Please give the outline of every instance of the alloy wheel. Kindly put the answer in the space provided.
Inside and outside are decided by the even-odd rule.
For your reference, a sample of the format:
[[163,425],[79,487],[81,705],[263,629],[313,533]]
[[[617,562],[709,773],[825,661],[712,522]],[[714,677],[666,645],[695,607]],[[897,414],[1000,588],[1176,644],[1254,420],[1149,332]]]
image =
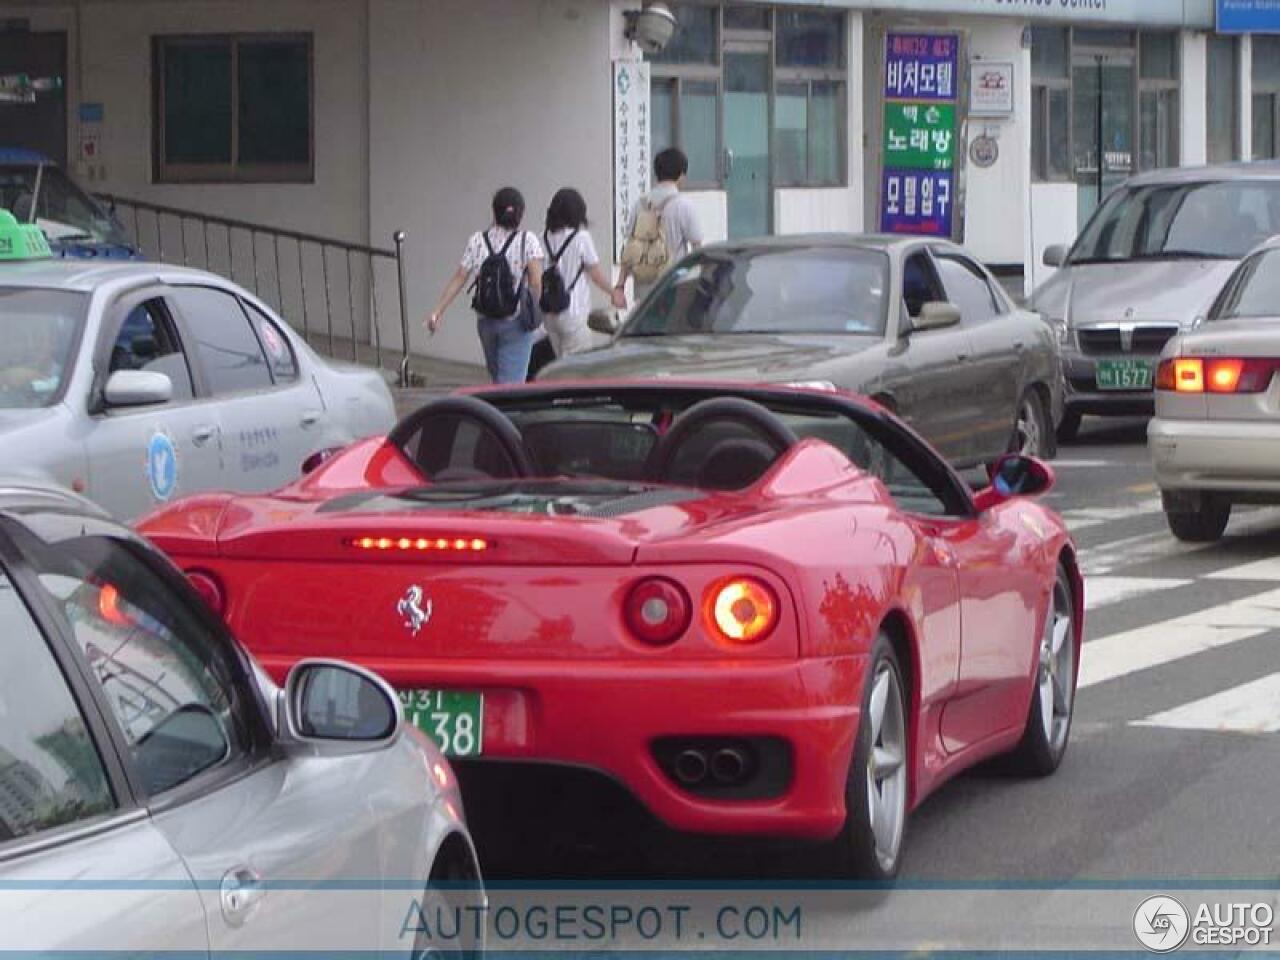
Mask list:
[[1070,594],[1060,577],[1054,587],[1052,607],[1046,620],[1040,646],[1038,685],[1037,693],[1040,700],[1040,713],[1046,742],[1055,753],[1062,749],[1070,724],[1074,695],[1074,668],[1075,648],[1072,626],[1073,613]]
[[866,767],[867,806],[877,859],[882,869],[888,872],[893,870],[899,854],[906,814],[906,728],[902,694],[896,671],[889,662],[881,662],[874,677],[869,706],[871,729],[871,748]]
[[1018,417],[1015,428],[1015,440],[1014,445],[1017,453],[1029,456],[1042,456],[1043,444],[1041,421],[1037,399],[1029,392],[1020,405]]

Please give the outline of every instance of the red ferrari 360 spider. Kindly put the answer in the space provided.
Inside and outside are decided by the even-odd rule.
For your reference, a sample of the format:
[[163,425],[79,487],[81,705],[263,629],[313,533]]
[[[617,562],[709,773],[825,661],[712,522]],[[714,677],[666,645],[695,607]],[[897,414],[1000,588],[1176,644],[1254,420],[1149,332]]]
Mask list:
[[597,382],[479,390],[431,401],[382,437],[359,441],[274,495],[204,495],[181,501],[147,519],[141,529],[171,555],[277,678],[302,657],[345,656],[381,673],[400,690],[407,714],[455,757],[587,768],[618,781],[662,822],[689,832],[800,837],[828,841],[850,874],[882,880],[897,870],[908,813],[944,780],[982,759],[1003,754],[1032,776],[1054,771],[1068,743],[1081,638],[1083,590],[1072,543],[1059,517],[1029,498],[1050,488],[1053,474],[1039,461],[1012,455],[995,466],[991,484],[977,493],[895,417],[863,400],[823,390],[690,384]]

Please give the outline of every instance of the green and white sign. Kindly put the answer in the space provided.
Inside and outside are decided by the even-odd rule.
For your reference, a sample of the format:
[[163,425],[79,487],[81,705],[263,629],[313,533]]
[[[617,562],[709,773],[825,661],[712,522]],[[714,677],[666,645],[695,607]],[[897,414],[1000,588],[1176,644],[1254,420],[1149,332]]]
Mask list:
[[954,103],[912,103],[886,102],[884,116],[884,162],[887,167],[927,170],[952,170],[955,164],[956,107]]

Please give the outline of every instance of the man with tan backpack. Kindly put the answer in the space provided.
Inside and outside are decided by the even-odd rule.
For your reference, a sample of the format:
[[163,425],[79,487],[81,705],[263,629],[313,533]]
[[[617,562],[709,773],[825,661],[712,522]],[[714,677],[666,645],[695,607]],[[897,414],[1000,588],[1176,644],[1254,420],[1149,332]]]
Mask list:
[[654,164],[657,183],[653,190],[639,201],[630,215],[627,230],[628,239],[622,253],[621,267],[616,289],[624,293],[627,279],[634,279],[636,304],[642,300],[662,274],[687,253],[701,245],[703,238],[692,203],[681,192],[688,170],[688,158],[678,148],[668,148],[656,155]]

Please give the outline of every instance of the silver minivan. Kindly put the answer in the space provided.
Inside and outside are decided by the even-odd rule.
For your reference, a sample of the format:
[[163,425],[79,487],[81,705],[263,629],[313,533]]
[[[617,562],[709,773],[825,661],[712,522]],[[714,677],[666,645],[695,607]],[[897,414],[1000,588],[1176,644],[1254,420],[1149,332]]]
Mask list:
[[1239,260],[1259,243],[1280,232],[1280,163],[1257,163],[1156,171],[1135,177],[1116,189],[1093,215],[1070,250],[1061,244],[1044,250],[1044,264],[1060,269],[1034,292],[1030,306],[1047,317],[1060,340],[1066,393],[1059,437],[1068,441],[1076,435],[1083,415],[1151,415],[1155,367],[1164,345],[1173,337],[1198,325]]

